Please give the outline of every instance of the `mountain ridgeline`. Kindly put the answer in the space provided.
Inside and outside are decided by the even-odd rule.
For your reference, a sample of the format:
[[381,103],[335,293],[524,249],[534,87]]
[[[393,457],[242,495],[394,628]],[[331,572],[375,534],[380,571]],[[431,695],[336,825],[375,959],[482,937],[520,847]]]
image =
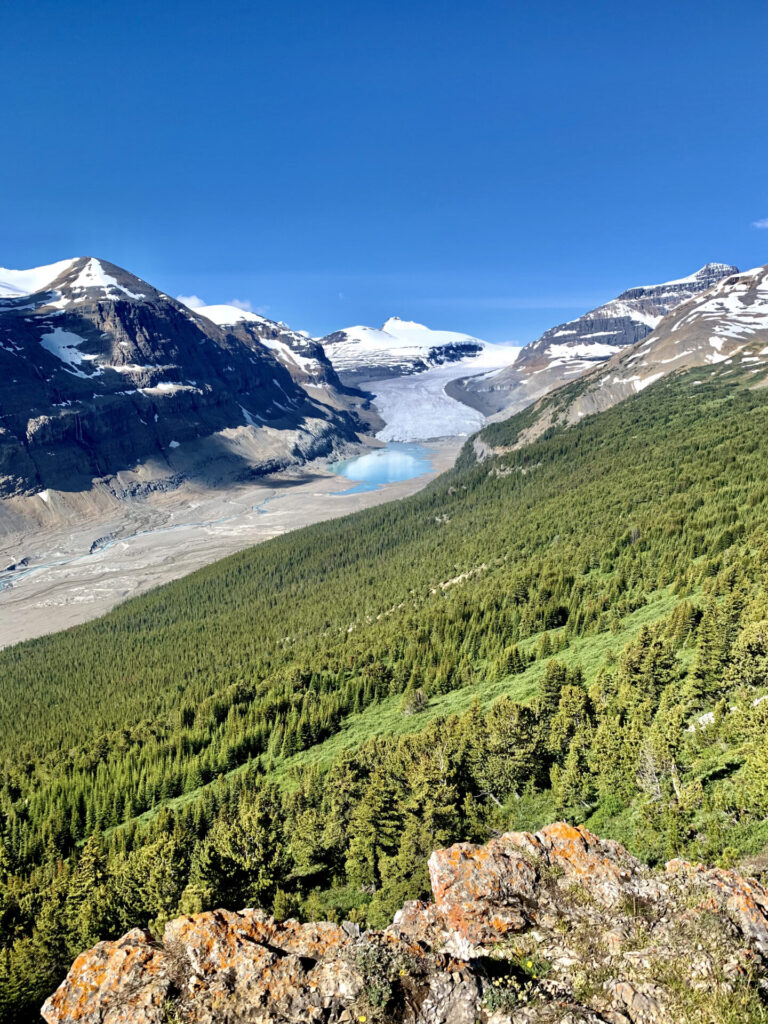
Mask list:
[[[92,258],[79,258],[25,271],[0,270],[0,498],[46,495],[48,490],[86,491],[97,483],[118,498],[174,488],[187,479],[207,485],[246,479],[340,451],[380,426],[367,395],[356,390],[356,385],[482,355],[487,343],[460,332],[438,331],[393,316],[379,330],[363,326],[347,328],[318,340],[235,306],[217,305],[192,309],[115,265]],[[629,289],[615,300],[547,333],[523,350],[516,362],[502,371],[449,383],[448,393],[488,413],[513,412],[661,329],[662,318],[732,276],[737,268],[712,262],[690,277],[660,285]]]
[[[722,278],[713,288],[683,304],[661,321],[655,330],[636,345],[620,351],[607,361],[602,362],[574,382],[548,394],[527,410],[524,428],[515,439],[514,445],[523,445],[555,425],[573,425],[583,417],[602,411],[642,390],[664,377],[696,367],[714,367],[714,377],[725,379],[742,376],[760,386],[768,360],[768,270],[767,266]],[[506,433],[502,425],[499,433]]]
[[[768,713],[768,485],[768,364],[731,356],[731,337],[705,350],[725,356],[657,379],[596,415],[551,418],[538,432],[539,406],[486,428],[466,445],[456,467],[414,497],[278,538],[123,605],[101,620],[0,652],[0,1009],[9,1022],[31,1021],[81,950],[138,926],[159,934],[170,919],[222,907],[259,907],[275,916],[385,926],[406,900],[428,896],[427,860],[434,849],[462,840],[481,842],[506,829],[536,829],[557,817],[615,839],[654,865],[674,856],[764,871]],[[760,300],[763,278],[756,273],[709,296],[740,318]],[[763,1021],[754,970],[738,1021]],[[699,1003],[675,1021],[724,1021]],[[556,392],[564,407],[590,384],[585,379]],[[690,344],[694,304],[678,320]],[[748,349],[760,339],[750,319]]]
[[450,392],[488,415],[515,412],[562,384],[580,376],[624,350],[630,348],[653,332],[667,315],[696,296],[707,292],[720,281],[739,272],[737,267],[721,263],[709,263],[690,276],[661,284],[628,288],[616,298],[566,323],[550,328],[537,340],[526,346],[512,365],[494,374],[454,383]]

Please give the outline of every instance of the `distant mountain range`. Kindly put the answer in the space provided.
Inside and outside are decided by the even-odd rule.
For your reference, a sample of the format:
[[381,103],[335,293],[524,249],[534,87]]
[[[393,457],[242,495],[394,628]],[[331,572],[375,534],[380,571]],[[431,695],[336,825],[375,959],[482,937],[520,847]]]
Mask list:
[[[84,256],[25,271],[0,270],[0,497],[32,495],[55,489],[80,492],[101,479],[119,497],[195,478],[207,483],[251,477],[339,451],[368,434],[375,419],[368,396],[353,385],[422,371],[434,366],[488,353],[486,342],[460,332],[438,331],[393,316],[379,328],[353,326],[318,339],[233,305],[187,306],[112,263]],[[447,393],[497,419],[524,407],[579,377],[578,396],[567,390],[549,398],[535,420],[537,430],[555,417],[571,422],[616,402],[675,369],[736,359],[761,365],[768,350],[766,276],[764,268],[742,273],[728,264],[710,263],[692,275],[662,284],[633,288],[573,321],[553,327],[523,350],[511,366],[449,383]]]
[[721,263],[709,263],[690,276],[660,284],[630,288],[611,301],[571,321],[552,327],[537,340],[524,347],[513,365],[495,373],[453,383],[449,390],[454,396],[474,406],[487,415],[511,414],[562,384],[589,371],[595,364],[603,362],[649,335],[671,311],[712,287],[719,281],[738,272],[737,267]]
[[768,369],[768,265],[724,277],[705,293],[688,300],[663,319],[653,331],[633,346],[622,349],[610,359],[595,366],[580,378],[577,386],[565,386],[540,399],[533,407],[529,424],[517,440],[519,446],[536,438],[552,425],[575,424],[584,416],[603,411],[673,373],[698,367],[717,367],[716,376],[739,375],[742,379],[753,380],[757,386],[764,386]]

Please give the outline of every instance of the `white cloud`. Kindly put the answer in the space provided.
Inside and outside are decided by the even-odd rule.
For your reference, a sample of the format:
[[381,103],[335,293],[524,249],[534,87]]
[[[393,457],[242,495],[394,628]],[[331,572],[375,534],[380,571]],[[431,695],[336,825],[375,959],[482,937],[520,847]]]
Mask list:
[[760,219],[753,222],[753,227],[760,229],[768,229],[768,217],[766,218]]
[[184,296],[186,295],[176,295],[177,300],[190,308],[195,309],[208,305],[205,301],[196,295]]
[[252,306],[250,300],[242,300],[234,298],[228,304],[244,311],[253,312]]

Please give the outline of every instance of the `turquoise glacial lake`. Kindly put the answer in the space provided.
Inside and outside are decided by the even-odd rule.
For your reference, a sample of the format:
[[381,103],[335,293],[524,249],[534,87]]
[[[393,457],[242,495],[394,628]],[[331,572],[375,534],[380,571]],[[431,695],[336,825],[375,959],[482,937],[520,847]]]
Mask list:
[[355,485],[340,493],[345,494],[360,493],[375,490],[384,485],[407,480],[429,472],[433,470],[433,451],[419,444],[404,442],[390,442],[384,447],[357,457],[336,462],[327,467],[331,472],[345,477]]

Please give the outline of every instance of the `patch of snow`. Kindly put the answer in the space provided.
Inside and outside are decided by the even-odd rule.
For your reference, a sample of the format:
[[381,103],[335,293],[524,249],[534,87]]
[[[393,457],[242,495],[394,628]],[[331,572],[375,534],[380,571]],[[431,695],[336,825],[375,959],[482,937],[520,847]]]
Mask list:
[[264,338],[259,338],[260,342],[267,348],[275,352],[278,358],[282,362],[287,362],[296,364],[303,370],[308,373],[317,372],[321,365],[313,358],[304,356],[294,350],[286,343],[276,339]]
[[174,449],[180,447],[180,443],[174,440],[170,440],[168,447],[171,449]]
[[224,304],[215,304],[211,305],[191,306],[195,313],[203,316],[220,326],[231,326],[243,321],[247,322],[270,323],[267,318],[232,305]]
[[693,349],[690,349],[677,353],[669,358],[661,360],[658,360],[659,365],[669,364],[678,360],[684,357],[693,353]]
[[259,425],[256,421],[254,417],[245,407],[241,405],[240,407],[247,424],[250,426],[258,428]]
[[47,351],[65,364],[65,370],[87,380],[89,376],[77,368],[84,362],[86,357],[79,350],[79,346],[83,344],[85,339],[71,332],[66,331],[61,328],[55,328],[52,332],[42,336],[40,340],[41,346]]
[[120,285],[116,279],[105,271],[99,260],[91,258],[70,284],[71,290],[82,290],[96,288],[104,290],[117,290],[133,298],[139,299],[146,297],[144,293],[135,293]]
[[143,395],[154,395],[171,394],[180,391],[190,391],[195,389],[187,385],[176,382],[161,382],[153,386],[143,387],[138,389]]
[[[567,344],[551,345],[547,350],[547,356],[553,359],[561,360],[580,359],[606,359],[620,351],[622,347],[598,342],[590,344]],[[615,332],[599,332],[605,334],[612,334]]]
[[635,381],[635,389],[638,393],[657,380],[664,376],[664,372],[660,371],[641,380]]

